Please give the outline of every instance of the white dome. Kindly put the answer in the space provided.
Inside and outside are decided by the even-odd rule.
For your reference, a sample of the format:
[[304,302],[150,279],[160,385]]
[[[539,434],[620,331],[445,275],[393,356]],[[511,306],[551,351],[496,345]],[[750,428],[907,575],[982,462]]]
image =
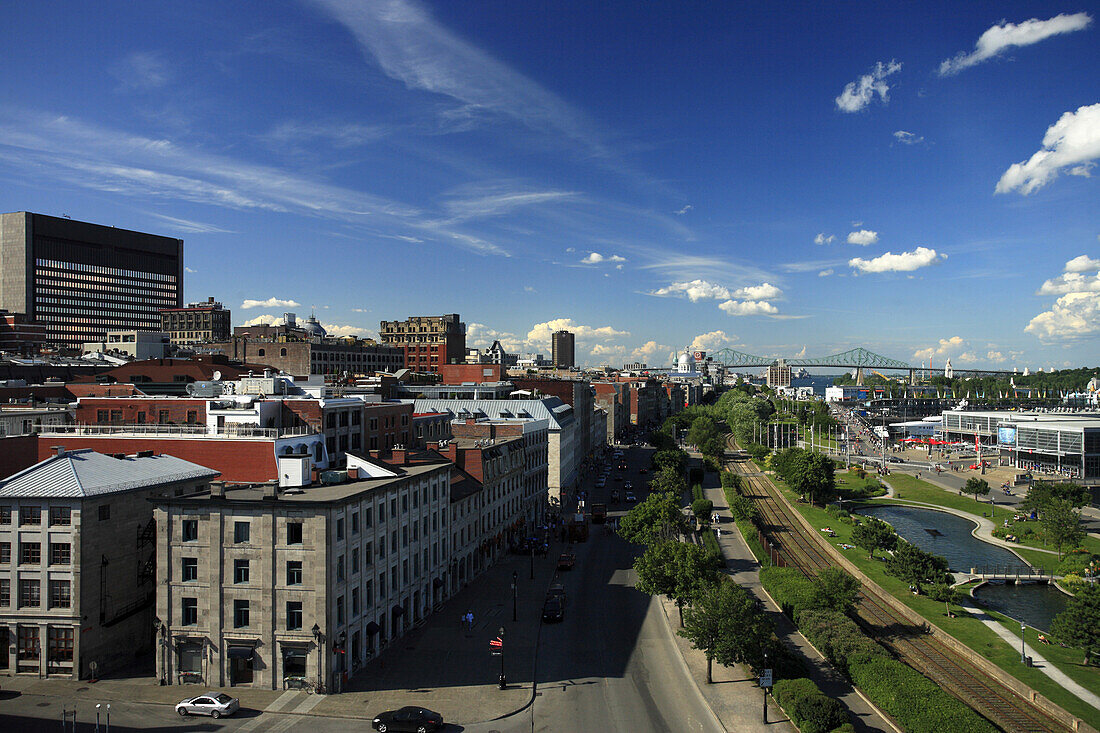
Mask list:
[[694,362],[692,355],[686,351],[680,355],[678,359],[677,366],[679,372],[689,372],[693,370]]
[[303,329],[312,336],[323,337],[327,335],[327,332],[321,324],[317,320],[313,314],[308,318],[303,325]]

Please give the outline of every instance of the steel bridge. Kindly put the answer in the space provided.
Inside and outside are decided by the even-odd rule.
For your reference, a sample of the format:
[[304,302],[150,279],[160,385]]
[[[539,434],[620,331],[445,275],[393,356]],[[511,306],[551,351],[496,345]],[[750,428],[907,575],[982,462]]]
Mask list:
[[[932,372],[931,368],[919,367],[872,352],[861,347],[822,357],[795,357],[782,359],[787,366],[796,367],[840,368],[855,369],[857,386],[863,384],[864,370],[880,371],[884,370],[905,371],[909,373],[909,384],[915,383],[917,373],[923,371]],[[779,359],[754,355],[728,348],[724,348],[710,354],[713,359],[731,369],[744,368],[762,368],[777,363]],[[961,369],[952,369],[954,377],[1014,374],[1008,371]]]

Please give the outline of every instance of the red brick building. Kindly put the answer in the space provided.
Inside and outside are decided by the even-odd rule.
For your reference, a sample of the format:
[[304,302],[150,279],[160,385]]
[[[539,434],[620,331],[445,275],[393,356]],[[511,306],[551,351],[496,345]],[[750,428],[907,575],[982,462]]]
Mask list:
[[453,385],[468,383],[495,383],[515,380],[506,380],[504,376],[504,366],[497,364],[440,364],[435,371],[440,375],[442,384]]
[[404,367],[415,371],[426,372],[437,372],[442,364],[464,364],[466,356],[466,327],[457,313],[440,316],[414,316],[402,321],[380,321],[380,338],[383,344],[401,348],[404,353]]

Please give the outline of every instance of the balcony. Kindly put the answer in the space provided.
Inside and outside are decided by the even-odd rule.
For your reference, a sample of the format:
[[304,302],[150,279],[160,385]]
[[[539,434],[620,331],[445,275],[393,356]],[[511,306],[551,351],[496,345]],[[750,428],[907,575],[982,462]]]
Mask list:
[[39,431],[42,436],[131,436],[154,437],[261,439],[267,440],[280,438],[304,436],[315,434],[316,430],[307,426],[284,428],[263,428],[256,426],[230,423],[219,428],[202,425],[147,424],[87,424],[43,425]]

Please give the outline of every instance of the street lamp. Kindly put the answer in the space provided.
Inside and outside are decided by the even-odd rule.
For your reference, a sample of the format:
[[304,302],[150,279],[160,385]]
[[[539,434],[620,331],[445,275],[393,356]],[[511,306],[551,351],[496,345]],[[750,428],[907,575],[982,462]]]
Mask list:
[[1026,666],[1027,662],[1025,650],[1025,642],[1024,633],[1026,628],[1025,624],[1022,620],[1020,625],[1021,629],[1021,663]]
[[513,596],[513,622],[517,622],[517,584],[518,576],[516,571],[513,571],[511,588]]
[[[507,688],[507,683],[504,664],[504,645],[502,644],[500,648],[501,668],[498,683],[499,681],[499,688],[503,690]],[[505,637],[505,629],[502,625],[498,630],[498,637],[503,641]]]
[[315,623],[311,630],[317,646],[318,657],[317,658],[317,693],[323,691],[324,687],[323,681],[322,666],[324,651],[323,640],[324,642],[324,635],[319,626]]
[[160,675],[159,684],[164,687],[167,683],[166,666],[167,662],[166,643],[167,625],[157,616],[155,616],[153,622],[155,634],[155,641],[160,651]]

